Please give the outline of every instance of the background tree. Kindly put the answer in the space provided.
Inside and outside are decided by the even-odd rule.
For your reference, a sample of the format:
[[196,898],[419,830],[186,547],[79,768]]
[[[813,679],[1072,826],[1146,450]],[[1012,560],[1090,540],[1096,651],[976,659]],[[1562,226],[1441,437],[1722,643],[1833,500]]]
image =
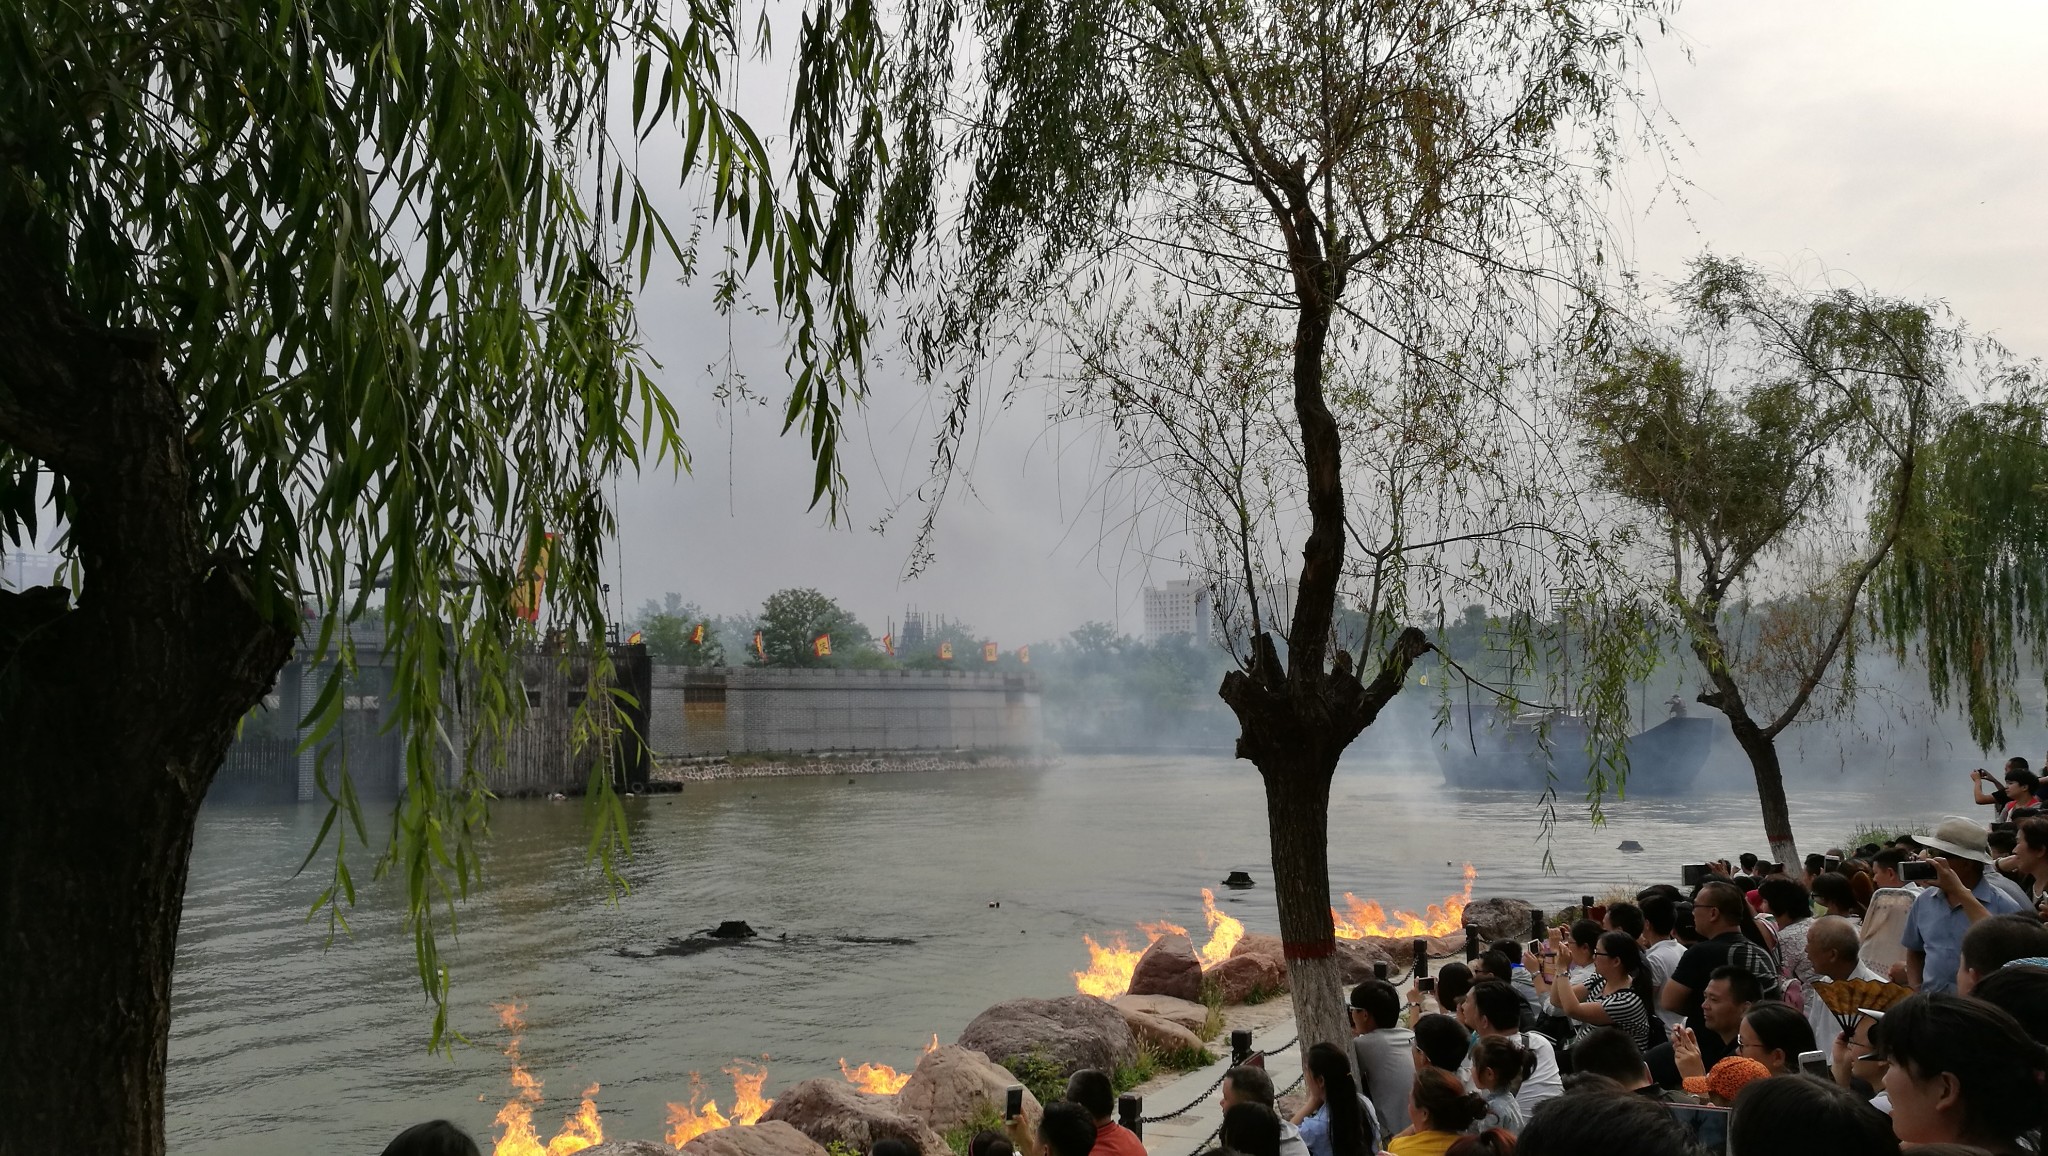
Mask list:
[[[810,40],[790,126],[796,160],[779,185],[757,134],[720,96],[745,48],[733,0],[661,6],[618,0],[460,5],[351,0],[312,5],[234,0],[28,1],[0,6],[0,532],[28,544],[52,535],[84,574],[79,588],[0,592],[0,979],[0,1149],[159,1155],[171,970],[196,812],[235,729],[300,641],[337,664],[314,710],[316,737],[338,723],[349,636],[378,577],[408,772],[376,870],[404,878],[422,985],[437,1004],[446,997],[433,916],[476,882],[486,794],[475,760],[524,702],[508,667],[529,632],[508,610],[513,590],[552,533],[543,628],[600,638],[599,551],[615,529],[606,487],[620,468],[683,460],[673,412],[638,356],[631,289],[660,252],[691,269],[696,233],[673,236],[610,131],[679,127],[675,179],[700,197],[713,236],[729,230],[745,254],[722,287],[751,269],[767,275],[792,337],[789,421],[810,435],[820,499],[834,491],[839,407],[858,390],[867,327],[851,272],[864,210],[835,152],[804,146],[859,116],[872,65]],[[357,893],[344,851],[370,839],[344,769],[322,781],[334,807],[321,834],[333,878],[320,903],[338,920]],[[586,801],[607,863],[624,832],[602,775]],[[460,715],[443,694],[460,676]]]
[[[1347,555],[1346,431],[1333,411],[1325,372],[1338,350],[1379,349],[1389,376],[1427,365],[1485,387],[1498,363],[1459,360],[1463,333],[1499,337],[1512,323],[1543,340],[1547,305],[1575,304],[1599,257],[1584,181],[1601,173],[1639,24],[1659,11],[1653,3],[1515,2],[1475,7],[1433,0],[1213,3],[1174,0],[915,4],[886,72],[901,130],[893,146],[878,264],[887,283],[928,250],[942,220],[959,224],[940,277],[910,320],[909,346],[953,398],[937,456],[940,494],[984,363],[1023,317],[1068,320],[1065,301],[1120,298],[1119,278],[1155,270],[1179,292],[1247,300],[1272,313],[1286,365],[1278,408],[1298,469],[1301,524],[1284,663],[1271,631],[1253,635],[1245,669],[1231,672],[1220,691],[1241,725],[1237,749],[1265,778],[1280,926],[1304,1042],[1346,1040],[1328,899],[1327,795],[1337,758],[1399,688],[1428,640],[1413,627],[1379,632],[1356,654],[1330,637]],[[961,94],[960,59],[975,61]],[[940,203],[956,187],[963,204]]]
[[[642,633],[652,661],[658,665],[693,667],[725,666],[727,661],[724,639],[710,616],[698,604],[683,601],[678,593],[669,592],[662,601],[647,600],[633,620],[633,627]],[[700,625],[704,628],[702,642],[692,642],[692,636]]]
[[[863,652],[873,650],[873,637],[851,612],[814,589],[794,588],[777,591],[765,601],[759,622],[766,665],[782,667],[840,667],[857,664]],[[815,655],[813,641],[820,634],[830,634],[832,653],[824,658]]]
[[[1687,324],[1676,343],[1627,349],[1586,386],[1584,414],[1601,484],[1658,520],[1644,535],[1669,579],[1662,592],[1709,684],[1698,700],[1724,713],[1754,772],[1773,858],[1799,862],[1775,740],[1805,712],[1846,702],[1854,692],[1853,655],[1864,597],[1908,525],[1926,516],[1923,458],[1956,402],[1955,368],[1970,355],[1971,340],[1931,306],[1846,290],[1802,293],[1773,282],[1751,264],[1700,259],[1678,294]],[[1768,597],[1738,598],[1751,586]]]

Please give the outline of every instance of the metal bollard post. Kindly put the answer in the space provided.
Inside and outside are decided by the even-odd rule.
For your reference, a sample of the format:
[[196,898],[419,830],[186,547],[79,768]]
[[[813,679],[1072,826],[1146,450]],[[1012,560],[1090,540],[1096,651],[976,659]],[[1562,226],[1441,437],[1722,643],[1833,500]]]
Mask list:
[[1428,969],[1429,957],[1427,951],[1428,944],[1426,940],[1419,938],[1413,941],[1413,966],[1412,973],[1415,978],[1427,977],[1429,973]]
[[1230,1034],[1231,1067],[1241,1066],[1249,1060],[1252,1049],[1252,1032],[1248,1029],[1233,1029]]
[[1389,973],[1389,964],[1385,961],[1375,961],[1373,965],[1373,971],[1376,979],[1387,980]]
[[1479,930],[1471,925],[1467,925],[1463,928],[1465,935],[1465,957],[1468,963],[1477,960],[1481,953],[1481,944],[1479,938]]
[[1142,1140],[1143,1132],[1142,1109],[1142,1098],[1136,1094],[1126,1093],[1120,1097],[1118,1106],[1119,1124]]

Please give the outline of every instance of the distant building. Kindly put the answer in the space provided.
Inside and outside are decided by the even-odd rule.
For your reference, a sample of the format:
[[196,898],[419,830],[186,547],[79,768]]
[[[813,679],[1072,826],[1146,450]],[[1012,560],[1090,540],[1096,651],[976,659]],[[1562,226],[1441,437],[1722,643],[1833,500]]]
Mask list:
[[20,551],[0,552],[0,588],[18,590],[53,584],[64,560],[57,554]]
[[1148,641],[1155,641],[1174,635],[1188,635],[1210,640],[1215,634],[1215,618],[1212,594],[1207,584],[1195,579],[1171,580],[1162,587],[1147,587],[1144,591],[1144,633]]

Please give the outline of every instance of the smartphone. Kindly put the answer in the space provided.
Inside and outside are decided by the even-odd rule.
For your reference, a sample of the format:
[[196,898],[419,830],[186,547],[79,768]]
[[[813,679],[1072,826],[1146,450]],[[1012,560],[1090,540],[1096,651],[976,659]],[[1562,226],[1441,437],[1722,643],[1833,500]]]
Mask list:
[[1825,1080],[1831,1080],[1832,1076],[1828,1054],[1822,1051],[1815,1050],[1802,1052],[1799,1057],[1799,1067],[1802,1072]]
[[1709,873],[1707,864],[1687,864],[1682,866],[1682,881],[1685,886],[1696,887],[1705,881]]
[[1432,994],[1435,989],[1435,978],[1431,976],[1424,976],[1417,979],[1415,985],[1417,991],[1426,994]]
[[1933,882],[1938,876],[1935,864],[1925,860],[1908,859],[1900,863],[1898,873],[1902,881],[1913,882]]
[[1021,1116],[1023,1111],[1023,1097],[1024,1089],[1021,1084],[1011,1084],[1006,1090],[1005,1113],[1004,1119],[1015,1119]]

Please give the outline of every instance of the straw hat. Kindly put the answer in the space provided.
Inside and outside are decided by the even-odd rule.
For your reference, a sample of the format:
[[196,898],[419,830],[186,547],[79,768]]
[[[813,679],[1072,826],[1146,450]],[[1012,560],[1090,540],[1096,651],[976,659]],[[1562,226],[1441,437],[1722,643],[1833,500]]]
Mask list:
[[1917,836],[1916,841],[1922,846],[1953,856],[1988,864],[1993,860],[1988,847],[1986,828],[1966,818],[1950,816],[1943,819],[1931,835]]
[[1747,1057],[1729,1056],[1717,1062],[1706,1076],[1686,1077],[1683,1081],[1684,1091],[1696,1095],[1707,1095],[1723,1102],[1731,1102],[1746,1085],[1755,1080],[1769,1078],[1771,1074],[1768,1068],[1759,1061]]

